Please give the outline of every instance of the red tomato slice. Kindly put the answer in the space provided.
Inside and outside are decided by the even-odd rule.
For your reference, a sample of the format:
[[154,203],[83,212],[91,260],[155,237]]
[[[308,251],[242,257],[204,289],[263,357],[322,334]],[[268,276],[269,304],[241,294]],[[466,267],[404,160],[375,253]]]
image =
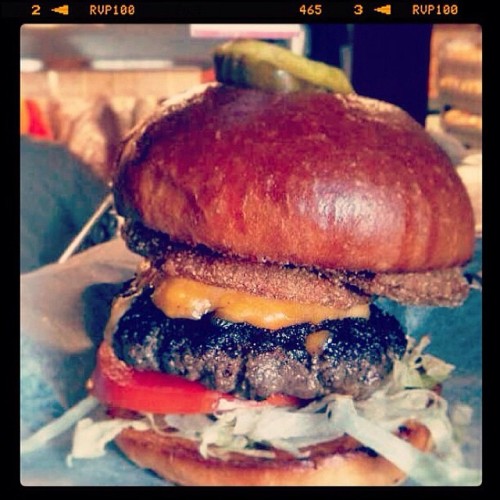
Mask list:
[[163,414],[174,413],[210,413],[216,410],[218,402],[223,399],[236,402],[253,407],[261,405],[288,406],[296,406],[301,402],[298,398],[280,394],[276,394],[261,402],[242,400],[222,392],[209,389],[199,382],[187,380],[179,376],[150,371],[138,371],[118,359],[108,343],[103,342],[98,350],[96,367],[89,382],[89,392],[106,405],[138,411]]

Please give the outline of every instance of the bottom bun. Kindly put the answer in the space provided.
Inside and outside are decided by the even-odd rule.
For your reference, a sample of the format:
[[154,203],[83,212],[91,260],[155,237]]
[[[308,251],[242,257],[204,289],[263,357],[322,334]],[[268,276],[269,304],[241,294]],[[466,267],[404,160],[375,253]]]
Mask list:
[[[310,455],[304,459],[298,459],[284,452],[277,451],[274,459],[231,453],[225,460],[211,457],[204,459],[199,452],[197,443],[183,438],[161,435],[153,431],[138,431],[130,428],[121,432],[115,441],[118,446],[128,458],[140,467],[152,470],[163,478],[176,484],[190,486],[378,486],[397,485],[407,478],[403,472],[389,461],[347,436],[325,443],[309,447]],[[427,428],[415,422],[408,422],[405,427],[400,428],[399,435],[421,451],[428,451],[431,447],[431,438]]]

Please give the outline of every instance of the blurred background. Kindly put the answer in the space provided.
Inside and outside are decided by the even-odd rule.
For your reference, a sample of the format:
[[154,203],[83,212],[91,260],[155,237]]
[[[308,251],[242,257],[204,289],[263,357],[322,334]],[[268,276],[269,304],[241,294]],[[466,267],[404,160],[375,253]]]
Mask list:
[[[474,207],[478,236],[482,230],[482,35],[480,26],[468,24],[394,24],[233,25],[141,24],[26,24],[20,32],[21,62],[21,272],[27,272],[58,259],[106,197],[113,174],[113,161],[118,145],[127,132],[164,100],[195,85],[214,80],[212,53],[215,46],[234,37],[258,37],[289,48],[296,53],[343,68],[351,80],[357,93],[391,102],[403,108],[425,127],[449,155],[469,190]],[[118,227],[111,208],[106,208],[76,252],[113,237]]]

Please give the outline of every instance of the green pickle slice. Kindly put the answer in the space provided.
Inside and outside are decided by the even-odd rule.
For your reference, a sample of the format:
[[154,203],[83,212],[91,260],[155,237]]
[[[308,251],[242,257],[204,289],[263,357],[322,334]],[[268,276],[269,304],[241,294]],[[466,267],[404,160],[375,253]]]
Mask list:
[[346,75],[341,69],[321,62],[313,61],[293,53],[287,49],[273,44],[257,40],[240,39],[224,43],[215,49],[214,62],[216,78],[220,82],[239,86],[257,88],[268,91],[291,92],[302,90],[319,90],[346,94],[354,91]]

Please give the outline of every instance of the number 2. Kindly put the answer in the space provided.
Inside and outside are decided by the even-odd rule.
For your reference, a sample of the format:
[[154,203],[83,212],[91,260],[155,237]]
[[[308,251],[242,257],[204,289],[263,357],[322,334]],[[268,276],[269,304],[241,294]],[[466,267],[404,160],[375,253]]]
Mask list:
[[32,11],[31,16],[40,15],[40,11],[41,9],[40,5],[36,4],[33,4],[32,7]]

